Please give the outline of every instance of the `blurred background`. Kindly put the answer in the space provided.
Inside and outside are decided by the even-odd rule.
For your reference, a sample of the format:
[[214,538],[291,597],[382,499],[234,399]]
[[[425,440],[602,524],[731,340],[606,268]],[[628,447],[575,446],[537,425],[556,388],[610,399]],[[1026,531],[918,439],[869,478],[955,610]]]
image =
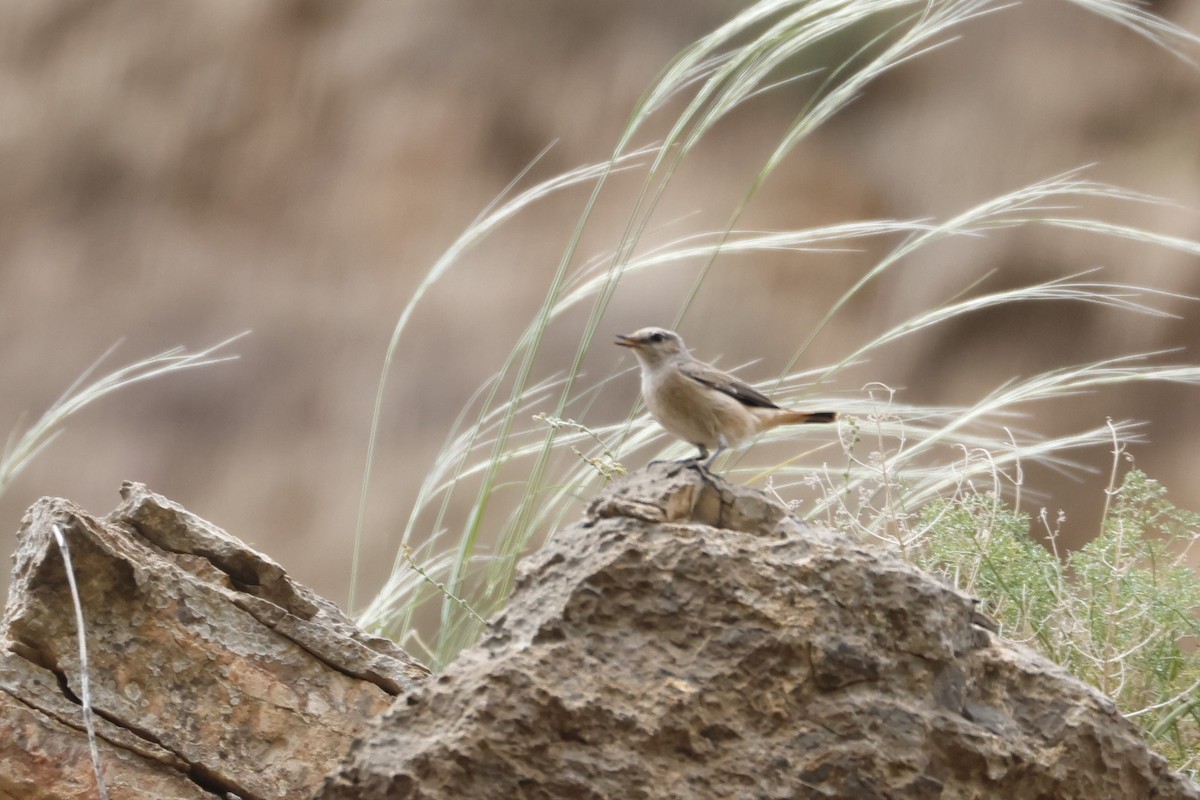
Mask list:
[[[83,411],[0,499],[7,554],[24,509],[42,494],[68,497],[99,516],[116,506],[121,480],[139,480],[270,554],[299,580],[344,603],[372,407],[387,341],[403,305],[439,254],[546,144],[558,142],[533,171],[541,179],[608,156],[634,103],[672,56],[745,5],[731,0],[432,2],[390,0],[169,3],[49,0],[0,8],[0,429],[34,420],[106,347],[123,339],[109,369],[182,343],[195,350],[250,328],[254,334],[233,346],[241,360],[136,386]],[[1005,10],[965,27],[965,39],[895,70],[800,147],[740,220],[743,228],[782,229],[861,219],[943,217],[1035,180],[1090,163],[1088,176],[1168,198],[1178,205],[1120,207],[1116,220],[1179,236],[1200,236],[1200,72],[1130,32],[1064,2],[1040,1]],[[400,345],[381,435],[369,513],[364,598],[378,586],[423,475],[464,402],[501,363],[539,305],[587,195],[579,190],[532,209],[463,260],[427,297]],[[1175,359],[1196,362],[1200,306],[1166,299],[1180,320],[1135,317],[1086,306],[1020,306],[994,310],[901,342],[837,388],[852,394],[873,379],[899,389],[902,401],[944,404],[972,402],[1008,379],[1093,358],[1183,346]],[[871,286],[805,355],[815,364],[838,358],[911,314],[947,300],[992,269],[986,288],[999,288],[1102,267],[1101,278],[1200,295],[1200,263],[1170,251],[1027,228],[928,252]],[[851,254],[775,254],[720,263],[680,329],[696,354],[727,367],[761,358],[740,373],[753,381],[774,376],[823,312],[891,243],[880,241]],[[721,226],[805,97],[798,86],[759,98],[714,130],[663,202],[660,241]],[[1140,466],[1165,483],[1178,504],[1200,510],[1194,455],[1200,436],[1197,390],[1145,385],[1035,408],[1029,426],[1053,435],[1128,417],[1146,420],[1146,443],[1131,449]],[[694,276],[696,264],[626,282],[611,307],[603,334],[672,321]],[[1066,534],[1083,539],[1094,533],[1107,475],[1069,480],[1034,474],[1032,506],[1067,510]],[[581,258],[616,245],[636,178],[593,218]],[[624,418],[638,388],[631,373],[616,383],[584,421],[598,425]],[[580,319],[566,319],[539,361],[542,375],[566,366],[578,341]],[[1200,2],[1177,0],[1146,5],[1189,31],[1200,32]],[[633,364],[602,337],[587,367],[593,379]],[[1104,471],[1112,458],[1101,450],[1080,457]]]

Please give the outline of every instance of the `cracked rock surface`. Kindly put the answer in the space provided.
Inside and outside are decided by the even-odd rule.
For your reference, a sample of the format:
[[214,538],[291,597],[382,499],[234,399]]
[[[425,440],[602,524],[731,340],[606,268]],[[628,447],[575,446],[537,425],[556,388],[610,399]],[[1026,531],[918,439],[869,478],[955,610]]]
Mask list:
[[1024,647],[1005,642],[978,627],[974,601],[897,558],[799,523],[766,496],[677,465],[660,464],[615,483],[593,502],[584,521],[560,532],[526,563],[512,602],[484,639],[438,676],[396,702],[318,795],[325,800],[376,798],[760,798],[1110,800],[1200,798],[1196,787],[1170,770],[1107,699]]
[[429,673],[395,645],[362,632],[332,604],[291,580],[279,565],[222,531],[137,483],[122,487],[123,503],[103,521],[64,500],[45,498],[30,508],[22,522],[11,590],[0,633],[0,800],[95,798],[96,791],[78,699],[81,693],[78,647],[64,564],[52,534],[56,524],[69,544],[86,620],[92,698],[104,773],[112,800],[194,798],[309,798],[373,717],[388,708],[396,695],[413,690]]

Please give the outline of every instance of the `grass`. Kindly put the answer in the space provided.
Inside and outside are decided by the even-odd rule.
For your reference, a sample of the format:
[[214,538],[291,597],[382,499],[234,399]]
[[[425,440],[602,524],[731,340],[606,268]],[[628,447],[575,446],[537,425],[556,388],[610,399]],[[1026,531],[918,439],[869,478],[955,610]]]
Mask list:
[[[652,270],[699,263],[693,288],[680,301],[677,323],[716,264],[766,252],[846,249],[865,239],[891,239],[895,244],[840,297],[796,349],[786,369],[768,388],[785,404],[827,405],[841,372],[905,336],[997,305],[1024,302],[1093,303],[1134,314],[1165,314],[1166,293],[1096,280],[1089,273],[999,292],[977,291],[978,276],[964,275],[962,297],[907,320],[832,364],[796,371],[810,344],[847,304],[882,274],[944,240],[971,240],[1008,227],[1039,226],[1125,239],[1200,255],[1197,243],[1090,217],[1079,209],[1085,203],[1142,204],[1154,199],[1090,180],[1079,170],[1040,180],[943,219],[860,221],[780,232],[742,231],[736,221],[796,144],[856,98],[871,81],[959,37],[963,25],[1007,6],[987,0],[770,0],[753,4],[675,58],[636,105],[609,162],[558,176],[518,193],[511,186],[434,265],[402,313],[389,346],[377,398],[371,449],[394,356],[414,307],[463,253],[524,208],[569,187],[591,185],[591,193],[539,309],[503,364],[463,410],[419,490],[386,585],[362,608],[358,608],[357,566],[349,603],[364,624],[419,649],[437,670],[475,639],[506,599],[519,558],[614,473],[621,458],[633,463],[682,452],[677,444],[663,447],[645,414],[597,426],[589,414],[611,379],[581,386],[580,367],[619,284]],[[1028,460],[1069,467],[1073,450],[1108,441],[1103,424],[1045,442],[1012,427],[1021,406],[1114,384],[1144,381],[1198,382],[1200,368],[1165,363],[1165,354],[1132,354],[1061,369],[998,388],[968,409],[893,408],[895,419],[875,421],[878,436],[904,429],[905,448],[886,463],[904,483],[909,513],[941,497],[963,477],[1012,467],[1018,451]],[[769,153],[722,230],[688,234],[657,248],[641,244],[672,178],[715,125],[756,96],[785,84],[810,96]],[[617,171],[641,177],[625,229],[608,256],[581,262],[576,251],[592,211]],[[1088,0],[1077,4],[1113,19],[1177,53],[1187,53],[1197,40],[1124,1]],[[567,335],[578,337],[575,356],[560,373],[544,375],[535,368],[544,337],[571,312],[586,312],[586,320]],[[875,476],[869,463],[849,463],[839,483],[809,514],[827,517],[848,496],[867,504]],[[786,70],[830,41],[856,41],[841,63],[792,78]],[[806,482],[832,486],[821,466],[797,460],[768,468],[779,488]],[[946,454],[959,448],[997,453],[990,461],[950,467]],[[361,550],[374,449],[367,454],[355,551]],[[660,142],[646,148],[634,144],[663,116],[675,110]],[[418,611],[431,604],[440,608],[432,634],[417,634]],[[872,400],[847,401],[839,395],[837,407],[868,416]],[[731,460],[724,465],[736,476],[763,474]],[[1132,435],[1133,423],[1119,423],[1121,433]],[[585,419],[587,427],[562,423]]]
[[143,382],[178,372],[237,359],[236,355],[220,355],[231,344],[247,334],[243,333],[193,354],[177,347],[114,370],[90,382],[91,377],[116,349],[115,345],[107,351],[72,384],[35,422],[19,435],[13,430],[0,457],[0,496],[4,493],[23,469],[62,433],[69,418],[84,408],[113,393]]
[[[508,217],[566,187],[588,184],[592,190],[540,307],[502,365],[464,409],[430,468],[403,532],[394,567],[384,587],[360,610],[351,602],[362,623],[419,651],[437,671],[475,640],[507,599],[519,559],[627,463],[680,455],[686,446],[663,442],[644,413],[598,425],[591,413],[612,378],[584,385],[580,368],[620,283],[680,263],[695,268],[695,281],[681,299],[675,323],[681,322],[717,264],[763,253],[846,249],[867,238],[892,242],[799,342],[785,370],[765,387],[784,405],[835,406],[849,413],[837,440],[818,452],[768,466],[743,466],[739,455],[722,464],[731,476],[766,481],[779,494],[801,485],[818,490],[805,515],[883,542],[995,603],[1006,631],[1035,645],[1115,697],[1181,768],[1195,764],[1195,666],[1181,653],[1182,636],[1194,634],[1192,574],[1175,548],[1193,535],[1191,518],[1163,504],[1160,488],[1135,471],[1112,488],[1104,528],[1094,543],[1074,555],[1049,551],[1031,537],[1029,520],[1018,512],[1025,463],[1072,470],[1077,449],[1137,441],[1134,421],[1106,422],[1047,440],[1017,425],[1028,407],[1118,385],[1153,381],[1200,385],[1200,366],[1173,362],[1171,353],[1119,354],[1005,383],[964,408],[905,406],[885,387],[870,387],[857,399],[831,395],[842,373],[904,337],[998,306],[1020,303],[1082,303],[1126,314],[1161,316],[1181,298],[1152,288],[1105,282],[1086,272],[1001,291],[983,291],[980,276],[964,274],[960,295],[894,326],[830,364],[796,370],[814,340],[873,280],[944,240],[970,241],[1004,229],[1033,226],[1125,240],[1200,256],[1200,243],[1121,224],[1121,209],[1157,200],[1098,182],[1077,169],[1016,189],[944,219],[860,221],[780,232],[742,231],[737,221],[796,145],[854,100],[873,80],[954,40],[977,17],[1007,8],[990,0],[762,0],[680,53],[637,103],[609,161],[500,197],[432,269],[401,316],[388,349],[375,412],[377,430],[388,372],[412,309],[466,248],[476,245]],[[720,229],[688,234],[660,247],[642,243],[673,178],[712,129],[750,99],[784,85],[807,96]],[[623,231],[606,257],[582,261],[576,252],[591,214],[617,171],[641,176]],[[1125,0],[1063,0],[1100,14],[1186,59],[1200,41]],[[560,335],[568,312],[585,312],[574,356],[561,372],[545,375],[537,369],[539,350],[552,325]],[[809,62],[828,42],[854,42],[840,62],[792,78],[789,65]],[[368,452],[356,548],[361,550],[373,452]],[[636,146],[659,118],[671,113],[660,143]],[[1098,219],[1082,211],[1100,200],[1116,208],[1115,219]],[[437,623],[422,630],[418,618],[436,607]]]

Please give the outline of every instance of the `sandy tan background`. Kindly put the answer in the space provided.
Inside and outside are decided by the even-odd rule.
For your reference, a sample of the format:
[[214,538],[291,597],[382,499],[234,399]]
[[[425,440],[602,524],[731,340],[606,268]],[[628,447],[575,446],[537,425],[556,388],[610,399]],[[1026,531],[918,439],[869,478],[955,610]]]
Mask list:
[[[41,494],[64,495],[101,514],[113,507],[121,479],[140,479],[270,553],[304,582],[342,600],[371,409],[386,342],[400,310],[428,266],[488,201],[549,141],[559,142],[536,171],[540,177],[606,157],[636,99],[671,56],[741,5],[717,0],[575,2],[244,2],[158,3],[110,1],[13,4],[0,14],[0,428],[38,414],[108,345],[126,339],[111,367],[180,343],[196,348],[249,328],[239,362],[153,382],[86,410],[0,501],[0,527],[14,532],[23,509]],[[1125,209],[1121,220],[1200,239],[1200,126],[1200,72],[1116,26],[1061,2],[1038,0],[969,25],[966,39],[893,73],[801,147],[742,220],[748,227],[783,228],[865,218],[942,216],[1039,178],[1094,161],[1090,176],[1170,198],[1182,207]],[[405,518],[420,478],[463,401],[498,365],[539,302],[584,198],[576,192],[527,215],[470,257],[430,295],[402,345],[384,427],[370,523],[371,580],[391,557],[386,538]],[[874,378],[900,388],[912,402],[970,402],[1005,379],[1078,360],[1146,349],[1185,347],[1194,362],[1200,307],[1177,302],[1182,321],[1141,319],[1083,307],[1013,307],[905,342],[847,379],[846,391]],[[1200,263],[1178,254],[1032,231],[929,252],[871,289],[815,346],[812,359],[830,359],[996,267],[993,287],[1103,266],[1105,276],[1198,295]],[[883,248],[836,256],[776,256],[719,270],[682,329],[697,353],[731,364],[762,356],[750,379],[771,376],[822,311]],[[803,97],[787,89],[760,100],[718,129],[665,202],[661,222],[696,213],[662,232],[665,237],[720,224]],[[1194,463],[1200,428],[1196,390],[1143,387],[1074,400],[1039,413],[1036,424],[1051,432],[1133,415],[1151,422],[1136,459],[1186,505],[1200,507]],[[602,330],[613,332],[673,318],[692,273],[681,268],[620,291]],[[1080,536],[1094,524],[1101,481],[1044,484]],[[582,255],[613,247],[623,219],[618,205],[600,213]],[[597,425],[623,415],[636,388],[630,375],[591,413]],[[1150,5],[1188,30],[1200,31],[1200,3],[1180,0]],[[574,347],[573,322],[541,361],[545,373],[564,365]],[[606,349],[588,365],[601,373],[629,363]]]

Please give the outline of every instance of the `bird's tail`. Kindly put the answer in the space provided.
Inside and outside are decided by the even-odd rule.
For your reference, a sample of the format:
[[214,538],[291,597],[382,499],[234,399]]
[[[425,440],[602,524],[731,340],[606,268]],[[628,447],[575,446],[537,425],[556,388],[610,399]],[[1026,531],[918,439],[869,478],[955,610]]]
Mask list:
[[795,424],[830,423],[836,421],[838,417],[838,412],[818,412],[784,411],[772,417],[770,428],[780,425]]

